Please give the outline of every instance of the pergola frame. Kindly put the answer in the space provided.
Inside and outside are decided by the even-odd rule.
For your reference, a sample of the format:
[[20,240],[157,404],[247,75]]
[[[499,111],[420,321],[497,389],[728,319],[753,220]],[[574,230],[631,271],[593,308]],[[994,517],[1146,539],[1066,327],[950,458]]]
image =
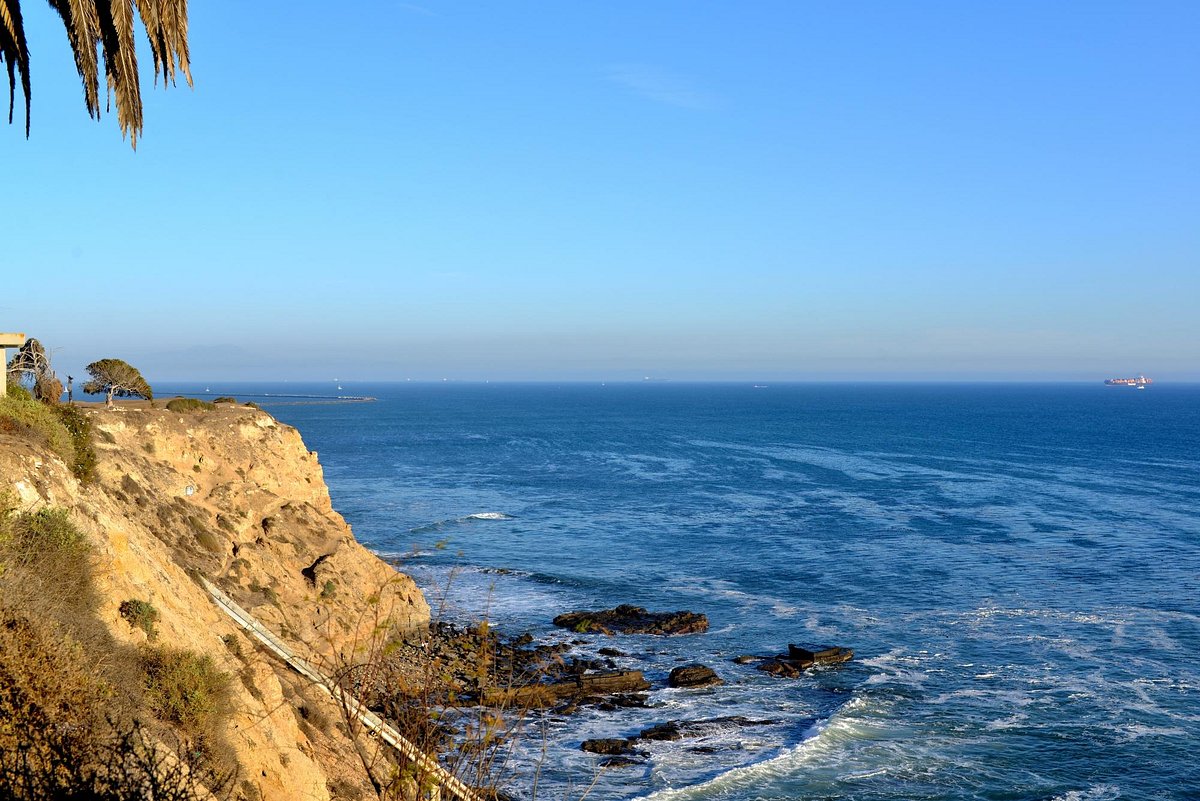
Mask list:
[[7,367],[8,361],[7,348],[21,348],[25,343],[27,338],[25,334],[21,333],[0,333],[0,364],[2,364],[4,373],[3,380],[0,380],[0,397],[6,396],[7,390]]

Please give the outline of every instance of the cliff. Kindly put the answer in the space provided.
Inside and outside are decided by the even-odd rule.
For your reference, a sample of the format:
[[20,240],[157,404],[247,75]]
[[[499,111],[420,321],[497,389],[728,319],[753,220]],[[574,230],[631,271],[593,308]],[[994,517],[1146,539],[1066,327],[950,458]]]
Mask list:
[[17,508],[63,507],[87,538],[97,593],[95,612],[116,641],[133,646],[145,645],[149,634],[121,617],[121,604],[132,599],[148,602],[158,613],[155,641],[209,656],[232,680],[232,713],[222,725],[239,774],[235,797],[273,799],[328,799],[373,794],[362,766],[363,741],[354,742],[334,703],[259,648],[216,606],[194,578],[200,574],[216,584],[297,652],[331,671],[364,658],[380,640],[426,626],[430,610],[415,584],[357,544],[347,523],[332,507],[317,455],[307,450],[297,431],[259,410],[225,403],[210,411],[175,413],[162,408],[83,408],[92,425],[97,461],[94,481],[82,485],[54,452],[19,433],[0,431],[0,488],[15,491]]

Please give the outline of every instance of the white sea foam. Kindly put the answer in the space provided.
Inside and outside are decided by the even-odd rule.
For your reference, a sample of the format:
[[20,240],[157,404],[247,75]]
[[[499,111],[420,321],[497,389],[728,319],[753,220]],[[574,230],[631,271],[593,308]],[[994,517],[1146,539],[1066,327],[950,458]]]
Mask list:
[[1186,737],[1190,734],[1183,729],[1175,727],[1157,727],[1140,724],[1129,724],[1121,728],[1123,742],[1129,742],[1144,737]]
[[1117,786],[1109,784],[1098,784],[1083,790],[1075,790],[1053,797],[1050,801],[1111,801],[1120,797],[1121,793]]
[[641,797],[641,801],[684,801],[688,799],[701,798],[740,789],[758,787],[769,781],[793,776],[805,763],[842,747],[849,741],[871,737],[869,728],[860,717],[867,705],[866,699],[860,696],[843,705],[833,716],[809,729],[800,743],[771,758],[751,764],[734,768],[706,781],[683,787],[662,789]]
[[461,519],[466,520],[505,520],[512,519],[512,516],[499,512],[480,512],[467,515]]

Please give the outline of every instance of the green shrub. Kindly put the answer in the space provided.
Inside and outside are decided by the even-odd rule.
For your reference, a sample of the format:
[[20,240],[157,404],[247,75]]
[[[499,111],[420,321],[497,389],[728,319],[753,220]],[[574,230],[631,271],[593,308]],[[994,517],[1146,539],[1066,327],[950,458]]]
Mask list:
[[87,550],[88,544],[86,536],[71,522],[67,508],[47,507],[32,513],[28,512],[20,513],[12,527],[15,538],[20,539],[22,545],[33,547],[43,551],[76,552]]
[[209,655],[199,655],[189,651],[169,648],[151,648],[145,652],[146,688],[146,701],[159,719],[177,726],[188,735],[204,736],[212,731],[214,724],[230,712],[230,681],[228,675],[220,671]]
[[243,406],[248,408],[257,409],[261,408],[254,402],[249,401],[245,403],[244,402]]
[[228,650],[236,657],[241,660],[244,660],[244,654],[238,635],[230,633],[222,636],[221,640]]
[[95,477],[96,455],[92,442],[93,427],[90,418],[76,407],[69,405],[51,405],[47,407],[52,410],[68,433],[73,449],[73,457],[68,463],[75,477],[82,483],[88,483]]
[[214,533],[195,515],[189,514],[185,516],[185,520],[195,536],[197,542],[203,549],[212,553],[216,553],[220,552],[224,549],[222,543]]
[[[0,676],[4,677],[0,699],[0,797],[9,801],[41,801],[46,798],[67,801],[130,801],[153,798],[157,801],[195,801],[201,798],[227,798],[233,779],[231,772],[206,760],[198,749],[176,747],[169,758],[164,758],[163,732],[147,729],[123,708],[122,687],[107,682],[98,672],[96,663],[122,662],[119,652],[84,646],[43,617],[8,608],[0,608]],[[130,663],[131,672],[136,673],[141,663]]]
[[147,601],[136,599],[129,599],[121,603],[119,607],[119,613],[132,627],[142,629],[149,639],[154,639],[157,635],[156,623],[159,617],[157,609]]
[[31,401],[35,400],[30,392],[24,387],[18,383],[11,381],[6,382],[7,392],[7,397],[25,401]]
[[220,404],[224,403],[235,404],[237,403],[236,398],[229,396],[222,396],[214,399],[212,402],[214,404]]
[[213,404],[194,398],[189,398],[177,397],[167,402],[166,407],[169,411],[176,412],[208,411],[214,408]]
[[69,465],[75,462],[75,453],[71,435],[59,417],[51,407],[35,400],[22,389],[0,398],[0,430],[28,438],[46,445]]

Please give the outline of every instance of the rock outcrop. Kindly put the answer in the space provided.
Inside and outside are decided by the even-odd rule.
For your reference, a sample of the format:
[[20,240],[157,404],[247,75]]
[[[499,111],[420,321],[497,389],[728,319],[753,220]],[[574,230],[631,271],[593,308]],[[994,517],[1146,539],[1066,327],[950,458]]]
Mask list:
[[668,687],[677,688],[697,688],[724,684],[724,680],[719,677],[714,670],[706,666],[698,664],[691,664],[672,669],[668,676],[667,683]]
[[[816,650],[807,649],[790,643],[787,654],[782,654],[772,657],[762,657],[758,669],[774,676],[786,678],[797,678],[804,670],[817,665],[835,665],[850,661],[854,655],[851,649],[836,647],[829,647]],[[740,656],[737,661],[744,659]]]
[[58,457],[45,448],[13,434],[0,433],[0,489],[12,489],[21,508],[64,507],[90,541],[99,600],[98,615],[117,640],[135,645],[145,642],[148,634],[121,619],[120,605],[131,598],[146,602],[157,611],[157,642],[208,655],[234,679],[234,711],[224,734],[235,756],[240,782],[236,797],[265,799],[323,799],[372,793],[360,760],[361,748],[378,749],[378,743],[353,742],[339,722],[342,712],[329,698],[257,648],[192,579],[199,573],[217,585],[296,651],[331,674],[367,656],[384,638],[427,626],[430,610],[414,583],[358,544],[345,521],[332,507],[317,455],[307,450],[296,430],[255,409],[224,404],[207,412],[175,413],[164,409],[83,407],[93,426],[97,460],[95,482],[82,486]]
[[617,633],[630,634],[672,635],[706,632],[708,628],[708,621],[705,615],[688,611],[666,612],[649,612],[645,608],[623,604],[612,609],[595,611],[577,611],[559,615],[552,621],[553,625],[580,633],[598,632],[608,635]]

